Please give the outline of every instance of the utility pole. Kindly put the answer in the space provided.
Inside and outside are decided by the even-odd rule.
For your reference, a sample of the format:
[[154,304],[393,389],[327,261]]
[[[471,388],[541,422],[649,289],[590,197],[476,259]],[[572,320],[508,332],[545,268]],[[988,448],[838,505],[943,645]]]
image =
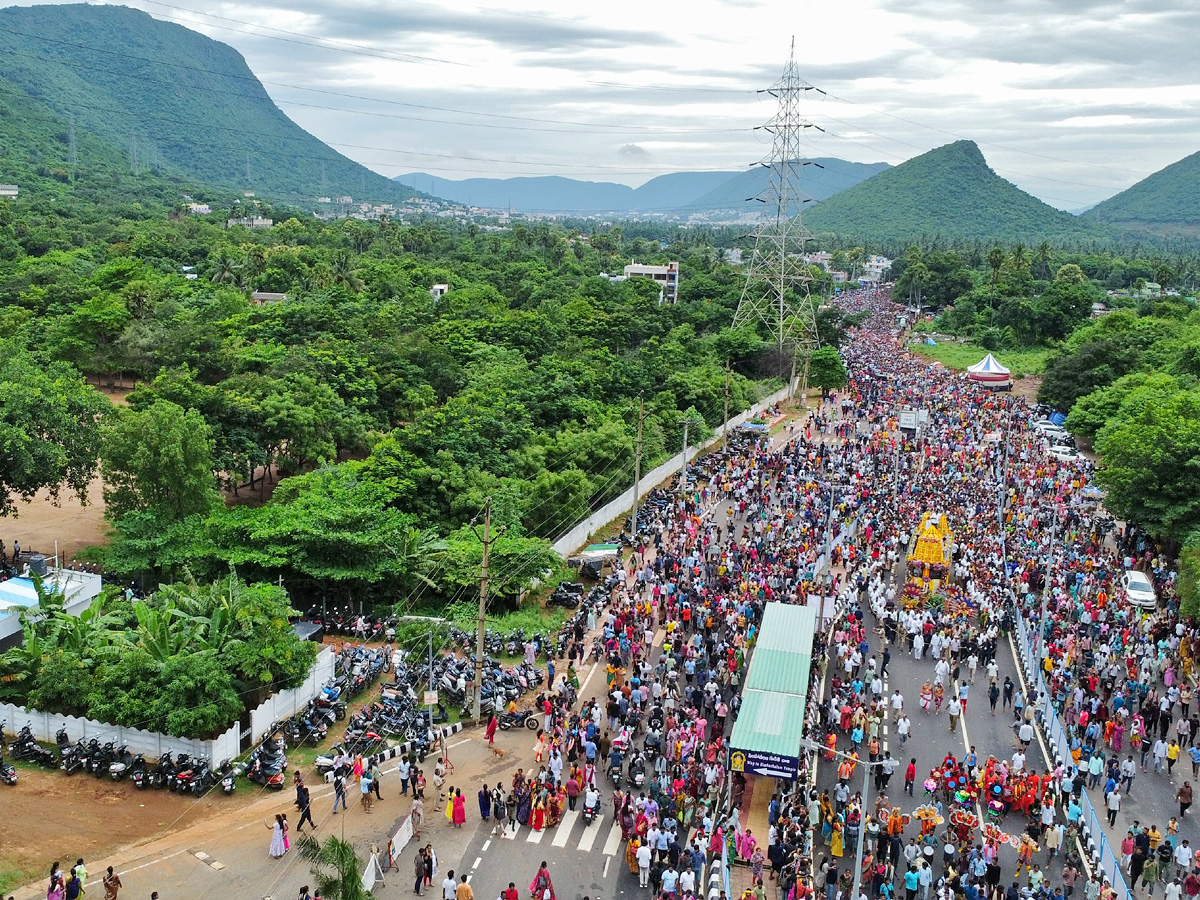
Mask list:
[[731,372],[728,360],[726,366],[724,389],[724,404],[722,434],[722,450],[726,449],[728,444],[729,416],[729,403],[730,381]]
[[637,427],[635,458],[635,467],[633,491],[633,505],[631,519],[631,539],[636,543],[638,531],[638,520],[640,492],[641,463],[643,440],[644,398],[639,397],[639,413]]
[[688,440],[688,432],[690,424],[702,424],[702,422],[696,420],[689,416],[683,420],[683,455],[680,479],[680,492],[686,494],[686,483],[688,467],[688,460],[687,453],[689,445]]
[[1043,654],[1043,647],[1045,639],[1047,609],[1054,555],[1054,546],[1056,538],[1058,519],[1057,505],[1054,510],[1046,570],[1041,602],[1041,606],[1038,625],[1039,625],[1037,647],[1039,668]]
[[[433,629],[431,625],[428,635],[428,649],[429,681],[427,692],[427,700],[432,701],[432,695],[437,686],[434,680],[433,653]],[[432,702],[427,703],[429,714],[429,722],[431,732],[434,718],[434,708]]]
[[[491,544],[493,540],[490,526],[492,507],[492,498],[488,496],[485,506],[485,514],[483,532],[481,536],[472,519],[471,526],[473,531],[480,540],[483,547],[480,583],[474,685],[474,716],[477,720],[481,718],[482,706],[482,680],[485,644],[485,626],[489,572],[489,563]],[[505,532],[507,528],[501,528],[497,533],[496,538]]]

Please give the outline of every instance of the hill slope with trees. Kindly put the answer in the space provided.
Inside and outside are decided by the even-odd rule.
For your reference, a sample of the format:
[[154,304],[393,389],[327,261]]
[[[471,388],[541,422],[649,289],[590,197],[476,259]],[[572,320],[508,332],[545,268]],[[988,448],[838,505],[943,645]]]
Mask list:
[[[116,6],[64,5],[0,8],[0,180],[21,182],[47,176],[67,180],[78,171],[128,174],[147,171],[194,180],[216,187],[248,189],[273,197],[314,197],[321,192],[401,201],[414,192],[348,159],[296,125],[277,107],[237,50],[181,26],[156,20],[144,12]],[[71,130],[75,132],[76,160],[71,159]]]
[[970,141],[959,141],[922,154],[839,193],[804,214],[805,224],[815,232],[831,232],[881,240],[922,236],[956,239],[983,238],[1010,241],[1085,235],[1095,227],[1042,202],[992,172],[978,146]]
[[1119,226],[1131,230],[1143,230],[1166,235],[1177,234],[1194,236],[1200,233],[1200,151],[1186,157],[1145,178],[1124,191],[1100,203],[1084,214],[1083,219]]

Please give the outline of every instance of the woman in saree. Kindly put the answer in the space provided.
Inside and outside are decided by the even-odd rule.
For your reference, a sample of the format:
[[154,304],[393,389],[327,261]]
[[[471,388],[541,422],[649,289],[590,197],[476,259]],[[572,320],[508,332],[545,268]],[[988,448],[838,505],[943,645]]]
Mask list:
[[620,825],[623,837],[627,839],[635,834],[635,825],[636,823],[633,804],[631,795],[626,795],[621,808],[620,817]]
[[844,854],[844,825],[839,817],[835,817],[831,824],[831,855],[837,858],[841,858]]
[[546,811],[545,802],[540,797],[533,803],[530,827],[535,831],[540,831],[544,828]]
[[561,820],[564,807],[566,800],[566,794],[565,789],[560,787],[559,789],[550,793],[547,802],[547,827],[555,827]]
[[636,812],[634,831],[638,838],[643,841],[645,840],[649,829],[649,820],[644,811],[640,810]]
[[636,854],[641,845],[641,841],[636,837],[627,842],[625,856],[626,862],[631,874],[638,875],[638,864]]
[[529,888],[532,900],[555,900],[555,896],[552,881],[545,861],[542,862]]
[[516,802],[516,820],[522,824],[528,824],[530,820],[532,811],[532,800],[530,788],[525,783],[520,783],[514,791],[514,795]]

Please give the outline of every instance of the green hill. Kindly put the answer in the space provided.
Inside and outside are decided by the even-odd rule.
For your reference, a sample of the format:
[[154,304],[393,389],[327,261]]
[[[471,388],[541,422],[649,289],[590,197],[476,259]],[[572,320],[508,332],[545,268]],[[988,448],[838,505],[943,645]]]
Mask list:
[[[412,196],[412,191],[346,158],[297,126],[275,105],[239,53],[227,46],[176,24],[159,21],[143,12],[117,6],[45,6],[0,8],[0,181],[28,179],[67,171],[151,172],[282,198],[314,197],[323,194],[397,200]],[[69,158],[72,121],[76,139],[76,163]]]
[[1046,239],[1090,233],[1094,227],[1071,215],[1047,205],[993,173],[974,141],[959,141],[928,152],[882,172],[805,211],[804,222],[813,232],[831,232],[873,239],[906,240],[920,236],[1006,240]]
[[1084,219],[1132,230],[1147,231],[1164,235],[1178,235],[1195,236],[1200,233],[1200,151],[1186,157],[1151,175],[1122,192],[1100,203],[1083,215]]

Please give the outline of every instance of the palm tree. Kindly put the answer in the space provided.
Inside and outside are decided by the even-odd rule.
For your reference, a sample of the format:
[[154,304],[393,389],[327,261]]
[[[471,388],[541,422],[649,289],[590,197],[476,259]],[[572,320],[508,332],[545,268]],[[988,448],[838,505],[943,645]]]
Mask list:
[[342,286],[353,292],[357,292],[363,289],[363,283],[356,273],[354,262],[349,253],[341,250],[333,259],[331,265],[331,282],[335,285]]
[[1002,268],[1003,268],[1005,257],[1003,250],[999,246],[995,246],[989,251],[986,258],[987,265],[991,271],[991,282],[993,289],[997,286]]
[[1020,242],[1014,245],[1009,258],[1010,263],[1014,271],[1019,272],[1028,267],[1029,261],[1028,249]]
[[314,894],[326,900],[370,900],[371,895],[362,885],[362,863],[355,853],[352,844],[331,835],[321,843],[310,835],[304,835],[298,842],[299,857],[309,862],[315,888]]
[[1043,280],[1049,280],[1051,276],[1051,266],[1053,253],[1048,242],[1042,241],[1033,252],[1032,264]]
[[402,562],[404,574],[401,578],[401,586],[404,593],[414,593],[423,587],[436,587],[431,577],[431,573],[448,548],[447,542],[439,538],[435,532],[429,529],[423,530],[411,525],[395,533],[392,539],[384,545],[384,549],[392,554],[397,560]]
[[215,283],[231,283],[235,281],[237,271],[240,267],[231,256],[223,252],[218,257],[214,264],[214,272],[210,279]]

